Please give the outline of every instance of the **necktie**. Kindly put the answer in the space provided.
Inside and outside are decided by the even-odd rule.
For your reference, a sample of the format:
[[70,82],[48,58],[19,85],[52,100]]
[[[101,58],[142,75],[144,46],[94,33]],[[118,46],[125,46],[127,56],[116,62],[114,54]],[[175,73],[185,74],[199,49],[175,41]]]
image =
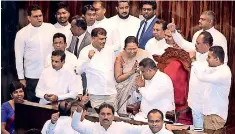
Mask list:
[[141,39],[145,32],[146,31],[147,21],[145,21],[144,24],[144,26],[141,33],[140,39]]
[[77,58],[78,56],[78,47],[79,39],[77,38],[74,51],[74,54]]

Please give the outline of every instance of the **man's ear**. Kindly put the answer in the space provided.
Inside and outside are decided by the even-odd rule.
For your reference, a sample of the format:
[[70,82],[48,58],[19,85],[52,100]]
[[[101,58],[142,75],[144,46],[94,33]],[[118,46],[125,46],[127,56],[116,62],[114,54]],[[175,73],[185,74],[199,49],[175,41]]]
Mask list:
[[115,8],[118,13],[118,7],[116,6]]
[[31,22],[31,17],[29,16],[27,16],[29,22]]
[[106,13],[106,9],[104,7],[104,15]]

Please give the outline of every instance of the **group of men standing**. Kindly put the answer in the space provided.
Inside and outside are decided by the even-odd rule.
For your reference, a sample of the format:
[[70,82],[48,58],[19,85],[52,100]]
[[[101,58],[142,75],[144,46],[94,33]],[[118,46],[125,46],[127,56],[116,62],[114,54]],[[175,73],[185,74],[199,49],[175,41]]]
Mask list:
[[[150,55],[162,55],[167,47],[175,47],[180,48],[188,52],[192,61],[192,66],[189,87],[189,105],[192,109],[194,127],[198,129],[208,128],[216,130],[224,126],[227,117],[228,107],[228,97],[231,81],[231,72],[227,65],[227,42],[225,37],[218,31],[214,28],[215,16],[212,11],[204,11],[200,17],[199,25],[202,29],[194,34],[192,43],[185,40],[176,30],[174,20],[169,24],[162,20],[159,20],[156,16],[156,2],[143,1],[142,10],[143,20],[130,15],[130,5],[128,1],[119,1],[116,7],[118,14],[108,19],[105,15],[106,10],[102,1],[96,1],[91,5],[87,5],[82,8],[82,16],[73,16],[69,24],[70,11],[68,7],[63,3],[59,3],[56,14],[57,23],[53,25],[48,23],[43,22],[43,15],[40,7],[33,5],[28,8],[28,19],[30,23],[16,34],[15,44],[16,67],[19,80],[26,88],[27,100],[34,102],[39,102],[39,98],[41,104],[52,104],[59,101],[70,98],[76,99],[76,97],[81,99],[89,94],[89,99],[93,108],[99,109],[100,106],[107,108],[114,114],[113,110],[108,106],[103,106],[104,102],[114,105],[116,93],[114,74],[114,66],[115,56],[124,48],[124,40],[129,36],[136,36],[139,43],[139,48],[146,49]],[[161,75],[156,70],[156,66],[152,59],[146,59],[140,65],[144,75],[144,79],[149,81],[144,85],[141,80],[137,80],[136,84],[140,87],[145,87],[138,90],[143,94],[152,94],[146,92],[149,84],[155,75]],[[151,98],[146,97],[146,101]],[[72,126],[77,130],[76,126]],[[160,113],[156,110],[155,113]],[[74,120],[81,120],[79,118]]]

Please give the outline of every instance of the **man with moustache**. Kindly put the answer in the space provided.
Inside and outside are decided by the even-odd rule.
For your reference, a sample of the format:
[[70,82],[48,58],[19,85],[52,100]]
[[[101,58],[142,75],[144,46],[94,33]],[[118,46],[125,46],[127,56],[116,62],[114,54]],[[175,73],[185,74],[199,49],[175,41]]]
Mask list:
[[156,2],[154,1],[143,1],[142,10],[142,12],[144,19],[145,20],[141,21],[140,26],[138,31],[137,36],[136,36],[139,42],[139,47],[143,49],[145,49],[145,46],[149,39],[151,39],[153,36],[153,32],[152,32],[155,22],[159,19],[155,16],[156,10]]
[[145,50],[151,55],[162,55],[165,51],[166,48],[168,48],[168,44],[166,43],[164,31],[167,29],[167,23],[163,20],[159,20],[154,24],[153,31],[152,30],[154,37],[150,39],[147,43],[145,47]]
[[[192,41],[192,43],[185,40],[177,31],[171,30],[172,31],[172,35],[177,44],[179,44],[182,48],[186,47],[191,50],[194,49],[196,42],[197,37],[198,37],[201,32],[205,31],[209,32],[212,36],[214,41],[213,42],[213,46],[220,46],[224,49],[225,55],[225,57],[224,62],[226,63],[228,62],[227,49],[227,41],[224,35],[220,32],[214,28],[215,22],[215,14],[214,12],[209,10],[210,11],[204,11],[201,15],[199,21],[199,27],[202,29],[198,31],[194,34]],[[174,19],[172,19],[172,24],[171,22],[168,26],[168,28],[175,27]]]
[[124,47],[124,43],[125,39],[129,36],[136,36],[140,23],[140,19],[135,17],[131,15],[130,14],[130,2],[128,1],[118,1],[117,4],[116,8],[117,12],[117,15],[114,16],[109,19],[112,23],[115,27],[116,26],[119,31],[121,39],[121,49],[125,48]]
[[95,9],[96,13],[96,17],[95,28],[103,28],[107,31],[107,35],[106,46],[104,47],[108,47],[110,48],[117,53],[119,52],[121,45],[120,47],[121,42],[120,33],[118,29],[112,25],[109,24],[113,23],[108,19],[105,16],[105,14],[106,10],[104,6],[104,2],[100,1],[95,1],[93,2],[93,6]]
[[95,122],[85,121],[81,121],[82,113],[82,105],[77,107],[77,110],[74,112],[72,122],[72,128],[78,132],[80,133],[87,134],[173,134],[173,133],[165,129],[164,125],[163,114],[160,110],[155,109],[151,110],[148,114],[148,126],[146,125],[141,125],[143,126],[137,125],[132,125],[128,123],[122,122],[117,122],[113,121],[114,119],[114,108],[112,105],[104,103],[100,106],[98,110],[99,118],[99,122],[93,123]]
[[77,74],[80,74],[84,72],[86,73],[87,83],[87,88],[92,107],[94,108],[98,108],[101,104],[105,102],[113,105],[115,100],[116,94],[117,92],[115,86],[115,81],[113,73],[114,71],[114,61],[115,59],[114,52],[111,48],[107,47],[105,47],[106,43],[106,37],[107,33],[105,29],[101,28],[94,28],[91,33],[92,39],[92,43],[81,50],[80,55],[78,59],[78,63],[76,71]]
[[52,50],[52,45],[53,43],[52,38],[56,31],[55,27],[51,24],[43,22],[43,15],[41,10],[39,6],[35,5],[31,5],[28,9],[27,14],[28,12],[28,19],[30,23],[19,31],[17,32],[15,40],[15,50],[16,66],[18,78],[22,84],[26,87],[27,100],[30,101],[34,102],[38,102],[39,100],[35,95],[35,89],[37,85],[40,76],[44,67],[44,62],[46,57]]
[[65,3],[61,2],[57,4],[57,11],[55,15],[57,22],[58,23],[54,24],[55,28],[56,28],[57,32],[62,33],[66,36],[67,42],[65,42],[69,45],[65,46],[68,48],[70,44],[72,38],[72,34],[70,30],[71,26],[71,25],[68,20],[70,16],[69,8]]

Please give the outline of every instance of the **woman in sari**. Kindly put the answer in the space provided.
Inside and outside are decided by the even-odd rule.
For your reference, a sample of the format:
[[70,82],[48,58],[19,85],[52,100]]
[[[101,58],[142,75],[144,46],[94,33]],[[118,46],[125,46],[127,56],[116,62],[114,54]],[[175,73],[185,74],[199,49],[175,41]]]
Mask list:
[[[129,36],[125,39],[125,43],[124,50],[117,55],[115,62],[114,69],[115,67],[114,73],[117,84],[116,87],[117,91],[117,95],[116,99],[115,108],[119,114],[127,114],[126,107],[127,105],[132,104],[138,101],[136,97],[139,97],[138,93],[134,92],[136,91],[135,79],[138,74],[137,71],[139,62],[143,59],[149,57],[147,51],[146,51],[142,49],[138,48],[138,42],[135,36]],[[131,95],[131,96],[128,100],[129,95]]]
[[15,103],[23,103],[24,101],[24,93],[23,89],[24,87],[21,83],[17,81],[13,81],[10,88],[11,92],[10,91],[12,99],[2,104],[1,109],[1,133],[4,134],[14,134],[15,125],[14,121],[15,113]]

